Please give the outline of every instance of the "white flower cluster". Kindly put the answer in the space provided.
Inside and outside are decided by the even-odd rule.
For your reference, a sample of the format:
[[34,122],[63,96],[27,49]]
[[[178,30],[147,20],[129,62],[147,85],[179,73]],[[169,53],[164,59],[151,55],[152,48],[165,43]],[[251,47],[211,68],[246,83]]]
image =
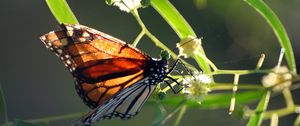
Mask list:
[[211,91],[210,88],[210,83],[212,83],[212,79],[208,76],[204,74],[200,73],[197,73],[190,77],[184,79],[183,82],[184,87],[183,89],[183,93],[187,94],[187,96],[188,98],[198,102],[199,103],[201,103],[204,99],[207,94]]
[[195,52],[200,50],[201,46],[201,39],[195,38],[197,37],[189,36],[187,38],[183,39],[176,45],[179,50],[179,55],[184,57],[185,58],[189,57],[194,55]]
[[273,90],[276,91],[280,91],[284,88],[289,87],[292,83],[291,78],[292,80],[292,74],[288,72],[290,71],[288,69],[286,66],[282,66],[278,68],[277,67],[272,70],[275,72],[270,73],[262,78],[262,83],[264,87],[273,87]]
[[129,12],[134,9],[141,7],[141,0],[111,0],[110,2],[111,4],[120,8],[120,10],[127,12]]

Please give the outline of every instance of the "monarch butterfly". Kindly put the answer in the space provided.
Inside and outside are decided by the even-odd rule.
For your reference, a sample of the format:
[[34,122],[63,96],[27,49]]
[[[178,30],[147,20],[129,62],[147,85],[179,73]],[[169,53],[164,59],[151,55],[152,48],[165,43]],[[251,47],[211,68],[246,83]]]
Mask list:
[[45,46],[57,55],[69,70],[72,74],[75,80],[75,87],[78,94],[82,99],[86,105],[93,109],[75,124],[82,123],[85,125],[91,125],[96,122],[103,119],[108,119],[116,117],[123,119],[128,119],[136,115],[141,109],[143,105],[156,88],[157,84],[167,78],[171,79],[177,83],[173,78],[167,76],[178,62],[175,62],[171,69],[167,71],[168,65],[167,60],[169,56],[163,53],[161,60],[152,58],[133,47],[120,40],[91,28],[77,24],[61,24],[61,30],[57,31],[52,31],[40,37]]

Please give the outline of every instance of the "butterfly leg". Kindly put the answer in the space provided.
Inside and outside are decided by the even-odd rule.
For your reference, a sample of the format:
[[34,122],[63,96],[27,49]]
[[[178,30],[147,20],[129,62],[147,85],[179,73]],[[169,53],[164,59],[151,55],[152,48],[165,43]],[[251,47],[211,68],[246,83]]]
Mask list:
[[[180,83],[175,79],[169,76],[167,76],[165,77],[171,80],[177,84],[177,85],[182,86],[184,85]],[[173,91],[174,89],[169,83],[168,86],[170,86],[170,87]],[[176,94],[178,93],[184,88],[182,88],[178,91],[177,92],[177,93],[173,92]]]
[[177,59],[173,65],[171,66],[166,74],[170,74],[174,69],[178,63],[179,63],[180,59]]
[[177,85],[182,86],[184,85],[181,84],[175,79],[169,76],[167,76],[165,77],[171,80],[177,84]]
[[167,73],[168,74],[170,74],[174,69],[175,71],[175,67],[179,64],[177,63],[180,63],[188,73],[189,74],[193,76],[192,72],[188,69],[180,59],[177,59],[175,62],[170,68]]
[[[181,89],[177,91],[173,88],[169,82],[165,81],[165,82],[170,88],[173,92],[174,94],[178,94],[183,88],[181,88]],[[176,82],[175,81],[175,83],[176,83]],[[178,83],[178,82],[177,81],[177,83]]]

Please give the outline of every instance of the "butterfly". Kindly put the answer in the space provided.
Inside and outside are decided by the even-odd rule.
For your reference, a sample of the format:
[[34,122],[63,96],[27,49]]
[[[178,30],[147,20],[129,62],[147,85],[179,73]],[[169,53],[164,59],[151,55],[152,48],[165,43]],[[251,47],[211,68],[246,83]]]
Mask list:
[[122,119],[129,119],[137,114],[141,109],[143,105],[156,88],[158,83],[162,82],[166,77],[177,83],[177,81],[169,76],[168,75],[178,62],[175,62],[169,70],[167,61],[169,57],[168,53],[161,53],[163,54],[161,59],[152,58],[134,47],[118,39],[89,27],[77,24],[61,24],[61,30],[56,31],[52,31],[40,37],[41,40],[45,45],[49,49],[56,54],[72,74],[75,80],[75,87],[78,94],[82,99],[85,104],[93,110],[80,119],[76,124],[82,123],[88,126],[100,120],[118,117]]

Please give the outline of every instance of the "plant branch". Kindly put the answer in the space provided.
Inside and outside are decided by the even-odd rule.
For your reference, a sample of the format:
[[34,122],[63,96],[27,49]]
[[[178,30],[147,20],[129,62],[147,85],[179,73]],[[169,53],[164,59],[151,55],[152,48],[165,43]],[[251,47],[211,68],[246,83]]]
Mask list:
[[285,99],[286,104],[288,108],[295,106],[294,105],[293,97],[292,96],[291,92],[289,88],[287,88],[283,89],[283,92],[282,92]]
[[279,116],[277,117],[282,117],[287,115],[295,113],[297,110],[300,110],[300,105],[296,105],[292,107],[288,107],[280,109],[268,111],[267,110],[264,114],[263,119],[269,119],[271,118],[273,114],[277,114]]
[[[134,16],[141,28],[145,35],[146,34],[154,43],[154,44],[160,48],[169,52],[173,59],[178,59],[177,55],[165,45],[150,32],[144,24],[140,17],[137,9],[133,9],[131,12],[133,16]],[[188,67],[193,70],[198,70],[192,65],[191,65],[185,61],[181,59],[182,62]]]
[[[27,122],[34,123],[46,123],[56,121],[64,120],[69,119],[80,118],[83,114],[83,112],[80,112],[76,113],[67,114],[63,115],[53,116],[42,118],[28,120],[24,120]],[[9,122],[8,124],[9,126],[14,124],[12,123],[14,122]],[[5,125],[0,125],[3,126],[7,126]]]
[[136,38],[132,44],[135,48],[136,46],[140,40],[145,34],[145,30],[143,28],[142,30]]
[[167,118],[166,116],[165,119],[161,122],[161,126],[163,124],[168,120],[176,113],[184,106],[185,106],[185,104],[187,100],[185,99],[183,100],[182,100],[174,110],[169,114],[168,114]]
[[174,126],[179,126],[181,120],[183,116],[186,111],[187,107],[186,105],[183,105],[180,110],[178,115],[175,121]]
[[222,75],[227,74],[233,74],[231,75],[237,74],[242,75],[249,74],[262,73],[266,74],[271,72],[273,71],[268,69],[264,70],[261,70],[256,69],[252,70],[218,70],[211,73],[211,75],[217,75],[224,74]]

